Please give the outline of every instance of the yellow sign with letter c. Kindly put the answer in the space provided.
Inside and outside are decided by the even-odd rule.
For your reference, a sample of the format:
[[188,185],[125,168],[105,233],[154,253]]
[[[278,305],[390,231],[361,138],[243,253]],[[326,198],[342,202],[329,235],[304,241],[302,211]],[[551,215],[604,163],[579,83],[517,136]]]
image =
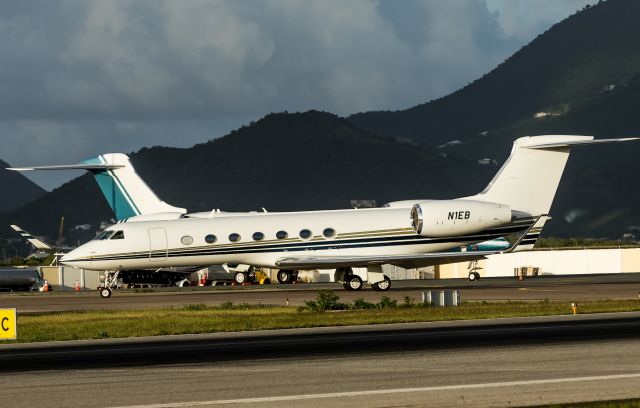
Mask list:
[[17,316],[16,309],[14,308],[12,309],[0,309],[0,340],[13,340],[17,339]]

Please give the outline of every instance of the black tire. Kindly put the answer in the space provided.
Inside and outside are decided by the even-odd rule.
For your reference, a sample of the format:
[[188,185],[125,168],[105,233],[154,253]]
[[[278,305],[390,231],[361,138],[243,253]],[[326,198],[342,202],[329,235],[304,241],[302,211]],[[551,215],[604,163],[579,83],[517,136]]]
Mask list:
[[112,290],[109,288],[100,288],[100,292],[99,293],[102,298],[107,299],[105,298],[110,298],[112,294]]
[[390,289],[391,287],[391,282],[389,278],[385,275],[384,280],[376,283],[372,285],[372,288],[376,291],[386,291]]
[[285,270],[279,270],[277,274],[277,279],[279,283],[283,284],[287,284],[292,282],[292,275],[289,271]]
[[234,281],[238,284],[242,284],[248,281],[248,275],[243,272],[237,272],[234,276]]
[[480,277],[479,273],[475,272],[470,272],[468,276],[468,280],[474,282],[480,279]]
[[357,275],[350,275],[347,279],[347,290],[353,291],[357,291],[361,290],[363,286],[363,282],[361,278]]

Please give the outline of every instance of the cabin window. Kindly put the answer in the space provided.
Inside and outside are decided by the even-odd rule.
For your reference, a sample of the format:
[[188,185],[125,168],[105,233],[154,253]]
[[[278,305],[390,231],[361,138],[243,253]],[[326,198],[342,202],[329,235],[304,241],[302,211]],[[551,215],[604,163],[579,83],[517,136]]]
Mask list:
[[229,235],[229,241],[232,242],[238,242],[240,239],[241,238],[239,234],[235,233],[233,233]]
[[334,229],[332,228],[326,228],[325,230],[324,228],[323,234],[325,238],[332,238],[334,237],[336,233]]
[[114,233],[114,231],[110,230],[106,230],[96,236],[95,240],[106,240],[110,238]]
[[299,236],[303,239],[308,239],[312,236],[312,232],[310,230],[306,229],[302,229],[299,234]]
[[217,240],[216,236],[212,234],[209,234],[205,236],[205,242],[211,244],[215,243]]
[[184,245],[191,245],[193,242],[193,238],[190,236],[186,235],[181,238],[181,243]]
[[260,241],[264,239],[264,234],[261,232],[255,232],[252,236],[253,240],[258,241]]
[[285,231],[281,230],[276,233],[276,238],[280,240],[287,239],[288,237],[288,233]]
[[123,239],[124,239],[124,232],[120,230],[121,231],[114,232],[116,233],[112,235],[110,239],[112,240]]

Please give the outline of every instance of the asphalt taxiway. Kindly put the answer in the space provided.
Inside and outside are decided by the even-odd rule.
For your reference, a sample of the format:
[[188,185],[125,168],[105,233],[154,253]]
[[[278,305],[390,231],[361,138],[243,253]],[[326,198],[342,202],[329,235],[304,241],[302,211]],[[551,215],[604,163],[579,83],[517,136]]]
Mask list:
[[566,316],[353,327],[308,329],[112,340],[2,346],[0,353],[2,406],[23,407],[124,407],[150,408],[236,406],[285,407],[310,407],[475,406],[519,406],[566,402],[638,398],[640,393],[640,313]]
[[81,293],[66,292],[38,293],[29,295],[0,293],[0,307],[16,307],[21,313],[75,310],[93,310],[179,307],[189,304],[218,305],[225,302],[253,304],[298,306],[316,298],[320,290],[332,289],[345,301],[352,301],[358,298],[377,303],[382,295],[400,301],[407,296],[419,301],[426,290],[460,289],[463,301],[504,301],[508,300],[517,301],[554,300],[571,302],[589,299],[623,299],[640,298],[640,273],[627,274],[576,276],[546,276],[518,281],[513,278],[495,278],[483,279],[477,282],[469,282],[465,279],[393,281],[392,289],[383,293],[366,288],[357,292],[346,291],[338,284],[320,283],[312,284],[249,286],[251,287],[180,288],[169,291],[160,289],[150,293],[137,293],[133,291],[115,291],[111,299],[101,299],[94,290]]

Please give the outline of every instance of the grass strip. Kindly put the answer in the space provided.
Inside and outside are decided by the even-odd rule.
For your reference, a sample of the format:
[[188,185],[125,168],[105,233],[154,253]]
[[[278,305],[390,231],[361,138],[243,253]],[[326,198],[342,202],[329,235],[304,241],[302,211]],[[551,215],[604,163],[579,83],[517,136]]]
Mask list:
[[[457,307],[438,308],[412,304],[386,308],[319,312],[301,311],[295,308],[224,304],[220,306],[190,305],[180,308],[155,309],[150,310],[62,312],[30,315],[18,315],[18,342],[32,342],[149,336],[176,334],[188,334],[273,329],[417,322],[555,315],[571,314],[570,305],[565,302],[542,301],[538,302],[466,302]],[[578,306],[579,313],[594,313],[640,311],[640,300],[598,300],[581,302]]]
[[569,403],[567,404],[555,404],[532,407],[533,408],[640,408],[640,399],[630,399],[626,400],[605,401],[595,402]]

